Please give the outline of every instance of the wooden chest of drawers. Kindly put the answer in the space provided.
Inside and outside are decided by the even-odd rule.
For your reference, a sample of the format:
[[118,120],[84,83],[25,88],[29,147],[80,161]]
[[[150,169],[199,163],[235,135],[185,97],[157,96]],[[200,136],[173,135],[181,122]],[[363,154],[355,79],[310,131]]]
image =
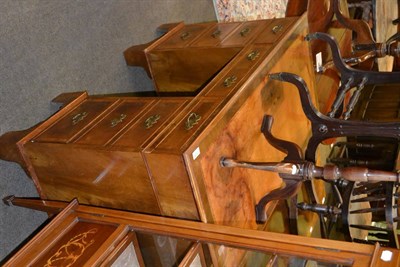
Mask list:
[[[276,136],[305,146],[309,133],[309,123],[302,111],[297,89],[293,85],[270,80],[267,74],[281,71],[292,72],[303,77],[308,84],[310,91],[314,92],[314,72],[308,43],[303,39],[307,32],[307,22],[305,16],[298,19],[279,20],[278,29],[275,20],[234,24],[217,24],[186,26],[195,33],[183,38],[174,38],[184,33],[183,26],[170,32],[168,40],[160,39],[146,53],[156,84],[160,85],[158,75],[181,68],[190,76],[193,70],[198,67],[195,61],[174,61],[170,53],[192,53],[203,45],[208,52],[207,44],[218,53],[227,47],[236,49],[230,60],[217,67],[218,72],[200,83],[205,86],[193,97],[143,97],[89,96],[85,93],[63,94],[54,100],[63,104],[63,108],[49,119],[32,130],[17,142],[22,163],[33,179],[42,198],[68,201],[76,197],[81,203],[195,220],[244,228],[260,229],[264,226],[256,224],[254,205],[266,194],[281,185],[282,180],[275,174],[252,170],[222,168],[219,163],[221,157],[233,157],[241,160],[260,161],[280,161],[285,156],[267,143],[260,130],[263,117],[266,113],[275,117],[273,131]],[[222,262],[226,264],[243,256],[240,252],[220,248],[215,250]],[[201,36],[207,36],[221,28],[218,44],[209,38],[193,38],[189,43],[186,39],[197,33]],[[235,47],[238,34],[248,28],[252,30],[244,36],[252,36],[249,40]],[[171,65],[162,63],[163,68],[156,71],[157,57],[167,59]],[[0,157],[6,159],[5,154],[8,138],[2,137],[0,141],[4,145],[0,152]],[[171,88],[183,88],[170,81]],[[207,57],[197,56],[204,61],[208,64]],[[191,84],[188,88],[198,88],[198,84]],[[272,205],[266,208],[267,214],[273,209]],[[178,47],[175,43],[185,39]],[[223,33],[227,27],[230,33]]]
[[179,23],[172,26],[168,25],[168,32],[160,38],[147,46],[133,46],[127,49],[124,53],[128,65],[141,66],[147,68],[158,92],[162,93],[177,92],[198,92],[206,86],[229,62],[234,61],[239,57],[238,53],[243,52],[248,44],[263,46],[277,43],[291,27],[298,18],[292,17],[291,18],[262,20],[232,23],[207,23],[187,25]]
[[[177,112],[188,104],[190,99],[186,98],[144,98],[88,97],[86,93],[80,93],[75,100],[65,105],[63,109],[30,134],[22,146],[23,152],[28,163],[32,174],[37,179],[42,197],[49,199],[56,199],[69,200],[76,197],[85,203],[90,203],[94,205],[146,212],[154,214],[161,214],[157,194],[154,188],[158,186],[149,178],[147,168],[142,156],[142,152],[148,142],[162,131],[166,124],[170,123]],[[70,94],[60,95],[56,101],[60,101],[71,96]],[[197,215],[187,216],[194,219]]]

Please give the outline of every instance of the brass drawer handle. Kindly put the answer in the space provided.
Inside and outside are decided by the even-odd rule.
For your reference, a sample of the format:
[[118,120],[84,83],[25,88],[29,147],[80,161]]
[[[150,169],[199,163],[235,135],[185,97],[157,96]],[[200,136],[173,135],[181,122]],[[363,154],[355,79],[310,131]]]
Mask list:
[[251,31],[250,28],[244,28],[240,33],[241,36],[244,37]]
[[223,83],[223,84],[225,87],[229,87],[233,85],[237,80],[237,77],[233,75],[234,76],[231,76],[225,79]]
[[182,40],[187,40],[190,36],[190,32],[185,32],[181,34],[180,37]]
[[81,112],[83,113],[79,113],[72,117],[72,124],[75,125],[84,119],[88,114],[88,112]]
[[201,116],[193,112],[188,116],[188,117],[185,123],[185,129],[188,130],[189,130],[195,126],[193,125],[199,124],[197,123],[201,120]]
[[247,55],[247,59],[250,61],[254,61],[258,56],[259,58],[260,52],[257,50],[255,50],[253,51]]
[[273,27],[272,30],[273,33],[276,34],[282,30],[283,29],[283,25],[277,25]]
[[127,115],[123,114],[119,114],[121,115],[119,117],[112,120],[111,123],[111,127],[114,127],[120,123],[125,119]]
[[221,31],[219,30],[217,30],[212,33],[212,37],[215,38],[219,37],[221,35]]
[[153,127],[154,123],[155,125],[161,117],[159,114],[155,114],[157,115],[153,115],[149,117],[148,117],[144,123],[146,129],[148,129],[152,127]]

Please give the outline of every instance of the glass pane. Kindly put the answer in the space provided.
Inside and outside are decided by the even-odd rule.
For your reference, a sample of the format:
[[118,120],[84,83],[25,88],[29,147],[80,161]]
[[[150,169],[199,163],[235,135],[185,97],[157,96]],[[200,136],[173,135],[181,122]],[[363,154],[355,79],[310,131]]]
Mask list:
[[200,257],[198,254],[193,261],[194,262],[190,263],[189,267],[202,267],[201,260],[200,261]]
[[111,266],[114,267],[140,267],[134,247],[132,243],[130,243],[121,254],[115,261]]
[[141,252],[144,260],[145,266],[160,267],[164,267],[177,266],[184,257],[189,249],[193,242],[191,241],[160,235],[154,235],[141,233],[137,232],[137,236]]
[[[228,247],[224,246],[218,246],[218,250],[220,254],[218,256],[218,264],[214,266],[233,266],[256,267],[322,267],[339,267],[344,265],[339,265],[332,263],[326,263],[298,257],[292,256],[287,256],[254,251],[248,250],[242,250]],[[212,248],[209,249],[212,251]]]
[[[202,248],[201,252],[195,252],[202,254],[196,256],[190,263],[186,262],[183,266],[203,267],[201,264],[200,257],[204,258],[205,262],[205,266],[212,266],[216,267],[221,266],[260,267],[335,267],[345,266],[337,263],[343,263],[340,259],[335,263],[332,259],[329,263],[323,260],[312,258],[303,258],[291,255],[283,254],[277,254],[247,249],[241,249],[224,245],[201,242]],[[161,235],[155,235],[140,233],[136,232],[140,247],[141,252],[146,266],[165,267],[179,266],[186,255],[194,252],[190,250],[195,243],[189,240]],[[315,257],[321,257],[322,253],[318,253]],[[338,255],[342,252],[337,251]],[[331,259],[336,257],[328,257]]]

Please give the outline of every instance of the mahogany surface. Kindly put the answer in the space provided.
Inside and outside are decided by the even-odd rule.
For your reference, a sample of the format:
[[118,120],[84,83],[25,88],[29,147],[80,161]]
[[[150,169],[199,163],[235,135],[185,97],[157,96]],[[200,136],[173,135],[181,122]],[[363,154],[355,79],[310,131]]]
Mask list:
[[289,16],[287,17],[294,16],[299,16],[303,14],[303,13],[307,11],[307,8],[308,0],[288,0],[285,16]]

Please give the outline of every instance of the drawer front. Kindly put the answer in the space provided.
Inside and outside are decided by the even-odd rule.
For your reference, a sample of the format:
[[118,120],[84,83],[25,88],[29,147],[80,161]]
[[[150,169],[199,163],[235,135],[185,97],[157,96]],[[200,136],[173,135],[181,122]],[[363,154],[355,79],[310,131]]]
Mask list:
[[148,106],[152,104],[156,100],[142,98],[131,101],[125,101],[120,103],[116,108],[106,115],[92,128],[81,137],[75,143],[81,144],[100,145],[105,145],[115,136],[122,130],[131,124]]
[[212,24],[193,24],[189,25],[185,25],[183,28],[166,40],[155,49],[160,49],[181,48],[188,46],[189,44],[195,40],[207,30],[211,25]]
[[162,136],[157,140],[162,140],[154,143],[148,148],[145,149],[151,151],[154,149],[162,151],[180,151],[184,145],[190,141],[191,139],[196,137],[196,133],[201,126],[205,124],[209,117],[216,108],[220,102],[213,98],[201,98],[197,104],[188,111],[186,113],[180,120],[172,124],[170,130],[169,128],[165,134],[167,136]]
[[136,122],[131,125],[128,130],[117,139],[113,144],[113,146],[120,146],[132,148],[142,148],[148,140],[162,130],[166,124],[171,122],[178,113],[184,108],[190,99],[182,98],[180,99],[162,99],[152,105],[152,107],[139,118]]
[[291,18],[287,18],[275,19],[265,27],[255,41],[256,44],[273,43],[279,40],[281,36],[285,35],[284,34],[298,18],[296,17],[289,17]]
[[227,96],[230,92],[234,91],[240,84],[241,80],[250,72],[252,68],[256,67],[266,56],[272,48],[272,45],[265,45],[258,47],[253,47],[238,56],[240,58],[235,65],[226,72],[222,79],[218,80],[215,86],[212,86],[210,90],[204,94],[207,96],[216,97],[223,97]]
[[100,117],[103,113],[115,103],[115,100],[87,100],[67,114],[37,137],[33,141],[46,142],[55,142],[68,143],[78,135],[83,132],[91,126],[96,119]]
[[263,21],[254,21],[244,22],[229,36],[224,40],[222,41],[222,45],[225,46],[242,46],[244,45],[254,38],[264,27],[266,23],[269,23],[269,21]]
[[212,47],[221,45],[223,40],[242,23],[236,22],[238,23],[220,23],[216,24],[210,28],[210,30],[206,32],[198,39],[192,44],[191,43],[191,47],[205,47],[210,46]]

